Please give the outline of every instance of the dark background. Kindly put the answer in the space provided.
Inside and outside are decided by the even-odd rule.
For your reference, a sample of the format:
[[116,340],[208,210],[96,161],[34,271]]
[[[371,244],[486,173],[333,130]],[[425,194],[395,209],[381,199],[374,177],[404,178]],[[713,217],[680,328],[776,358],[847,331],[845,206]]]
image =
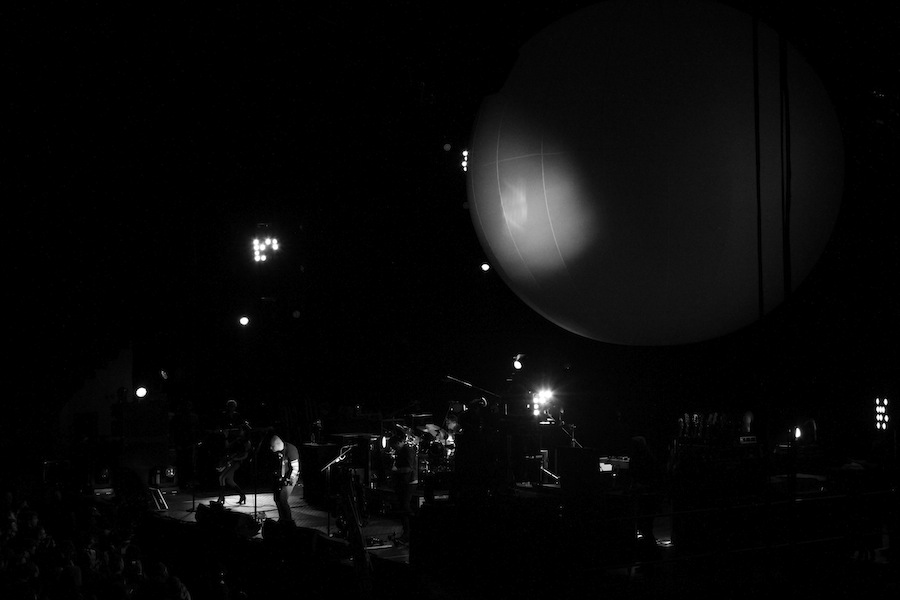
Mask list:
[[[5,442],[38,433],[86,377],[130,343],[138,371],[167,367],[172,401],[190,398],[201,411],[218,410],[228,396],[252,405],[359,405],[385,413],[431,411],[481,394],[445,379],[448,374],[500,394],[508,392],[511,356],[527,354],[523,386],[553,385],[585,444],[599,444],[618,413],[631,430],[657,433],[683,411],[754,411],[773,433],[800,416],[817,416],[822,439],[864,450],[872,441],[872,398],[898,395],[898,138],[900,123],[898,12],[890,3],[725,2],[782,31],[819,74],[834,103],[846,138],[847,173],[841,214],[824,256],[793,297],[761,322],[718,340],[684,346],[651,348],[614,346],[571,335],[531,311],[492,273],[479,270],[482,255],[467,211],[465,178],[458,164],[482,98],[500,89],[521,45],[541,28],[589,3],[563,1],[538,7],[520,3],[282,3],[224,3],[214,8],[147,5],[135,10],[114,4],[4,8],[2,187],[5,207],[8,382],[3,402]],[[250,243],[259,223],[268,223],[283,244],[278,260],[261,268],[250,260]],[[238,314],[255,316],[250,329],[236,326]]]

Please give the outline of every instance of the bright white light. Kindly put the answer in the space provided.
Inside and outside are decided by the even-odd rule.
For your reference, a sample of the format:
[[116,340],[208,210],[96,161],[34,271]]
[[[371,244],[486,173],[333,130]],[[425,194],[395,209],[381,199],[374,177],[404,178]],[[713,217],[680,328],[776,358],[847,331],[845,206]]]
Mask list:
[[481,266],[481,270],[485,272],[489,271],[491,267],[490,267],[489,263],[485,262],[483,262]]
[[542,389],[539,393],[540,398],[545,402],[551,399],[553,395],[551,391],[547,389]]
[[800,439],[801,435],[801,429],[798,427],[796,427],[794,433],[795,439]]
[[240,325],[245,326],[249,325],[249,318],[246,316],[242,316],[239,320]]
[[524,367],[523,366],[522,362],[521,362],[518,358],[514,359],[513,365],[516,370],[520,370]]
[[263,242],[258,238],[254,238],[252,242],[254,261],[259,262],[263,262],[267,260],[269,253],[278,251],[280,246],[277,238],[271,237],[267,237]]
[[140,386],[135,390],[135,394],[137,398],[142,398],[146,397],[148,392],[146,388],[142,386]]
[[533,415],[536,416],[538,416],[540,414],[540,410],[536,408],[533,411]]

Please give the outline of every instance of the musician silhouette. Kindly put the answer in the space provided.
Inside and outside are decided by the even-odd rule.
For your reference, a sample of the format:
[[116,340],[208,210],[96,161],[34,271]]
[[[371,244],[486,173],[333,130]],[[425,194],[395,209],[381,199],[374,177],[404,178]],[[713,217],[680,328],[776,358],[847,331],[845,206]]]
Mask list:
[[217,501],[223,505],[225,501],[225,494],[229,489],[234,490],[239,494],[238,504],[242,505],[246,503],[246,496],[235,479],[235,475],[244,461],[248,459],[251,451],[250,434],[249,424],[244,423],[240,427],[237,434],[229,441],[224,454],[217,467],[219,472],[218,479],[220,494]]
[[233,399],[228,399],[225,405],[225,409],[222,411],[219,423],[219,428],[225,433],[238,431],[244,423],[244,419],[237,410],[237,402]]
[[413,514],[412,501],[418,482],[418,466],[417,447],[405,433],[401,432],[393,435],[390,440],[390,446],[395,453],[394,477],[395,481],[395,487],[402,530],[400,536],[394,540],[397,545],[409,544],[410,526],[410,518]]
[[290,495],[297,484],[300,476],[299,451],[293,444],[283,441],[278,435],[274,435],[270,442],[270,449],[276,456],[276,479],[273,494],[274,500],[278,511],[280,524],[294,524],[291,514],[289,502]]

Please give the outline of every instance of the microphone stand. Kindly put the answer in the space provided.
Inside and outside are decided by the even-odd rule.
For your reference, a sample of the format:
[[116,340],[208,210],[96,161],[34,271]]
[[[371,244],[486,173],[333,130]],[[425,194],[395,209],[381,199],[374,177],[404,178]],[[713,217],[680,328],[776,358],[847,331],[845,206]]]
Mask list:
[[192,501],[192,505],[188,513],[192,513],[196,511],[196,488],[198,483],[198,479],[196,475],[196,462],[197,448],[202,445],[203,441],[191,444],[191,471],[192,469],[191,475],[192,479],[191,483]]
[[356,446],[356,444],[351,444],[346,446],[342,447],[338,455],[323,467],[321,468],[320,472],[326,472],[326,507],[327,519],[326,534],[331,538],[330,527],[331,522],[330,509],[331,500],[330,493],[331,467],[345,458],[352,448]]
[[258,492],[259,488],[258,475],[258,457],[262,447],[263,443],[267,436],[262,436],[252,458],[254,467],[253,471],[254,487],[254,520],[258,520]]
[[499,399],[501,396],[494,392],[478,387],[467,381],[449,375],[444,376],[447,380],[455,382],[465,386],[493,396]]

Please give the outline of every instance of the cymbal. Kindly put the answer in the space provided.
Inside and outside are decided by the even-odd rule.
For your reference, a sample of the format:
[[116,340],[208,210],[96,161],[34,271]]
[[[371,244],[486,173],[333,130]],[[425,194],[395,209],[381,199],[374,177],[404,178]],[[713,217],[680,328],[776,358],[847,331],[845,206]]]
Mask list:
[[430,423],[424,425],[424,430],[432,434],[432,435],[436,435],[439,433],[447,434],[446,430],[434,424]]

